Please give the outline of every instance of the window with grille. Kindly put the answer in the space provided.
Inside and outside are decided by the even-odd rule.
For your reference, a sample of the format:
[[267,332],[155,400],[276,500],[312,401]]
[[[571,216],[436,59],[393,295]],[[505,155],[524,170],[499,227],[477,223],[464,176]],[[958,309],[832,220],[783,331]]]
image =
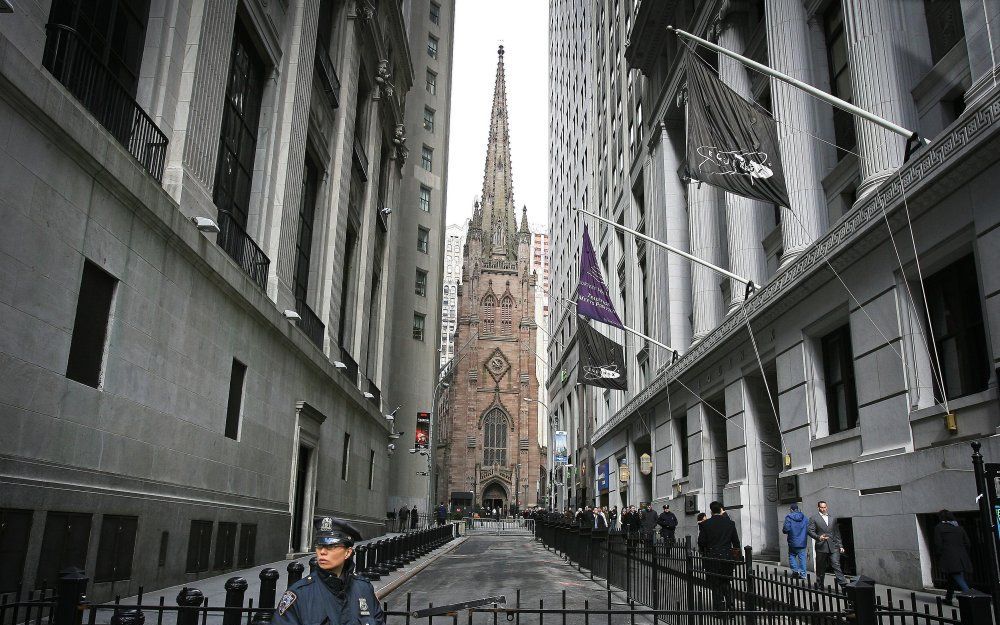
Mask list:
[[427,51],[429,58],[438,59],[438,38],[433,35],[428,35]]
[[421,185],[419,195],[419,206],[422,211],[426,212],[430,212],[431,206],[431,188]]
[[414,313],[413,320],[413,339],[422,341],[424,340],[425,326],[425,315],[418,313]]
[[513,298],[506,294],[501,300],[500,305],[500,317],[501,333],[506,334],[511,333],[512,327],[512,318]]
[[495,331],[495,319],[497,302],[496,298],[492,293],[488,293],[483,299],[481,305],[482,312],[480,325],[482,334],[487,335],[492,335]]
[[[970,254],[925,279],[925,289],[930,313],[929,324],[937,352],[946,395],[950,399],[985,390],[989,382],[989,360],[976,267],[974,257]],[[935,378],[935,392],[939,402],[942,398],[940,385]]]
[[821,344],[823,359],[825,391],[827,406],[829,433],[832,434],[858,427],[858,409],[854,370],[854,362],[849,325],[845,325],[822,337]]
[[430,70],[426,70],[426,91],[431,95],[436,95],[437,79],[437,74]]
[[484,466],[506,466],[507,437],[507,415],[501,408],[495,406],[489,410],[483,421],[484,441]]
[[431,108],[425,107],[423,115],[423,128],[430,133],[434,133],[434,125],[435,113]]
[[214,191],[214,202],[220,211],[226,212],[242,229],[246,229],[249,211],[251,188],[260,112],[264,83],[264,65],[256,52],[247,32],[237,19],[234,33],[226,96],[224,106]]
[[95,575],[95,582],[113,582],[127,580],[131,577],[132,566],[137,528],[138,518],[133,516],[126,516],[104,515],[102,520]]
[[185,571],[189,573],[195,573],[207,571],[209,567],[209,558],[213,525],[213,521],[192,520],[190,527],[187,557],[187,563]]
[[435,2],[431,2],[429,10],[429,19],[433,24],[440,25],[440,18],[441,6]]
[[418,227],[417,242],[417,250],[424,253],[428,253],[429,241],[429,229],[422,227]]
[[417,268],[416,270],[415,285],[415,293],[417,296],[426,297],[427,285],[428,271]]
[[255,561],[255,551],[257,527],[256,524],[242,524],[240,528],[238,558],[238,563],[240,567],[249,567],[254,565]]
[[230,522],[220,522],[217,535],[214,564],[214,570],[221,570],[233,568],[235,561],[235,551],[237,532],[237,524]]
[[425,145],[426,146],[422,146],[421,157],[421,167],[429,172],[432,171],[433,155],[433,149]]
[[55,512],[48,512],[46,518],[41,549],[34,587],[39,589],[56,587],[59,577],[59,571],[69,567],[85,569],[90,539],[91,514]]
[[294,280],[294,295],[296,303],[304,305],[307,297],[313,237],[313,233],[318,186],[318,168],[312,158],[308,154],[305,159],[303,171],[302,190],[300,201],[298,235],[296,245],[296,264]]

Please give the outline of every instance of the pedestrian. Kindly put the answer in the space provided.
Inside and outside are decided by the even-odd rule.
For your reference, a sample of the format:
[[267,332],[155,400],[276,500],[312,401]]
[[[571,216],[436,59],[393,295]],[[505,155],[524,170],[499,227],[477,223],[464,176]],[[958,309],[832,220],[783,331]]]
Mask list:
[[652,504],[645,504],[642,512],[640,516],[640,526],[642,539],[647,549],[652,551],[654,544],[654,539],[658,516],[653,509]]
[[719,610],[731,609],[734,607],[732,594],[732,577],[736,561],[740,556],[740,541],[735,524],[724,512],[722,504],[714,500],[710,505],[711,517],[701,522],[698,543],[699,549],[702,553],[706,578],[712,591],[714,609]]
[[400,507],[398,515],[398,532],[404,532],[406,528],[409,521],[409,509],[405,504]]
[[318,525],[314,540],[316,563],[308,575],[291,585],[282,596],[277,605],[274,625],[305,625],[319,623],[364,623],[368,625],[386,625],[385,616],[371,583],[357,574],[352,559],[354,542],[361,540],[361,534],[351,525],[343,521],[325,516]]
[[675,532],[678,522],[676,515],[670,511],[669,505],[664,505],[660,514],[657,520],[661,537],[668,547],[672,547],[675,543]]
[[805,516],[799,509],[798,504],[792,503],[789,512],[785,517],[782,532],[786,535],[789,553],[789,565],[794,575],[802,579],[807,579],[806,564],[807,533],[809,523]]
[[965,573],[972,573],[972,562],[969,554],[970,540],[965,530],[959,525],[952,512],[945,509],[938,513],[939,522],[934,529],[934,546],[940,570],[948,577],[948,583],[945,602],[950,605],[956,588],[962,592],[968,591],[969,587],[964,577]]
[[595,519],[595,515],[593,509],[589,505],[585,505],[582,515],[581,521],[581,525],[590,528],[594,528]]
[[409,513],[410,525],[410,529],[415,529],[418,527],[419,519],[419,513],[416,505],[413,505]]
[[444,525],[447,517],[447,508],[444,502],[441,502],[437,508],[436,513],[436,517],[437,525],[440,526]]
[[830,515],[827,502],[819,501],[817,505],[817,513],[810,517],[807,533],[815,542],[817,585],[822,588],[828,568],[832,568],[838,585],[845,585],[847,581],[841,569],[840,556],[844,551],[836,517]]
[[599,530],[607,530],[609,526],[606,512],[603,508],[599,507],[595,509],[596,511],[594,523],[594,529]]
[[609,526],[611,530],[618,530],[618,519],[619,515],[618,511],[618,507],[616,504],[611,510],[608,515],[609,521]]

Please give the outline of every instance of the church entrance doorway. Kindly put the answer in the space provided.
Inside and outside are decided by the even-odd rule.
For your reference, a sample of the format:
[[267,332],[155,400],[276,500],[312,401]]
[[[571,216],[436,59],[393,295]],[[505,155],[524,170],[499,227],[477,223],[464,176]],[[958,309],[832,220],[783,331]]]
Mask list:
[[494,509],[504,511],[507,500],[507,495],[503,488],[498,484],[494,483],[486,487],[483,494],[482,503],[483,507],[491,512]]

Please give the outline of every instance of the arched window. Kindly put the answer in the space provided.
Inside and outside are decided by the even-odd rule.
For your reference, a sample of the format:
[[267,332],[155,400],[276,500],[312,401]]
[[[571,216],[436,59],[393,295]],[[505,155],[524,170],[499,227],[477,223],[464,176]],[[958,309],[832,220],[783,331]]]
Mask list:
[[506,334],[510,334],[512,329],[512,315],[513,301],[512,297],[508,294],[501,299],[500,305],[501,313],[500,317],[501,333]]
[[492,335],[495,331],[495,323],[496,307],[497,303],[496,298],[493,293],[489,293],[483,298],[481,306],[482,312],[481,333],[485,335]]
[[507,434],[507,421],[506,416],[502,409],[496,406],[491,408],[484,418],[483,424],[484,438],[484,466],[506,465]]

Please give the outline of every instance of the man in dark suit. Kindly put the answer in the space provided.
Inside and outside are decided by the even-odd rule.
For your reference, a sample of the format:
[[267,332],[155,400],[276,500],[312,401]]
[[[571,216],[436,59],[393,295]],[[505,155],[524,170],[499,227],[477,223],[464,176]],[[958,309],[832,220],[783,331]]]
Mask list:
[[741,543],[734,523],[724,512],[722,504],[714,500],[710,505],[711,517],[701,523],[698,538],[698,546],[701,553],[707,580],[712,589],[714,610],[732,609],[733,605],[732,590],[732,577],[735,566],[735,561],[740,555]]
[[836,517],[829,513],[827,501],[819,501],[817,507],[818,513],[810,517],[807,532],[808,536],[814,539],[815,543],[817,584],[822,588],[827,570],[832,567],[838,585],[843,585],[847,582],[840,565],[840,556],[844,551]]
[[645,504],[639,517],[641,534],[644,544],[648,550],[652,551],[654,544],[654,536],[657,525],[657,515],[653,509],[651,502],[650,504]]

